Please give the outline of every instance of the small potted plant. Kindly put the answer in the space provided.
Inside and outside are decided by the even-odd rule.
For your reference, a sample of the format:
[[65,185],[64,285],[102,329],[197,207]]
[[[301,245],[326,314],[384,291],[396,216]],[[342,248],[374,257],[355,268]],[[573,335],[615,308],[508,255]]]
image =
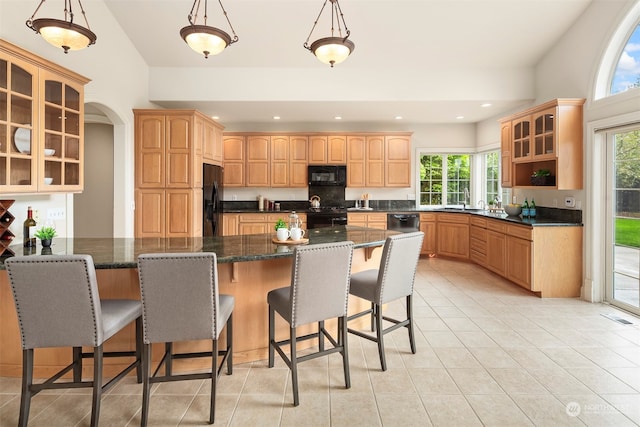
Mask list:
[[551,186],[555,185],[555,177],[551,175],[551,171],[548,169],[539,169],[534,172],[531,177],[531,184],[535,186]]
[[52,240],[57,234],[55,228],[50,226],[44,226],[36,231],[35,236],[40,239],[43,247],[50,247]]
[[495,202],[493,200],[489,200],[488,202],[489,210],[490,212],[495,210]]
[[276,231],[281,228],[287,228],[287,226],[286,222],[282,219],[281,218],[276,221],[274,228]]
[[290,236],[290,232],[287,226],[287,223],[282,219],[278,219],[274,227],[276,231],[277,239],[279,241],[286,241]]

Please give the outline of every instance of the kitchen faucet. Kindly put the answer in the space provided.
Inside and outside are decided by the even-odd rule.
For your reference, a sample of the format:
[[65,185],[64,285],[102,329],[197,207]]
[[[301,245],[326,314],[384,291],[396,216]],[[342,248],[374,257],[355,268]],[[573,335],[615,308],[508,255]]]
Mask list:
[[468,198],[470,203],[470,196],[468,188],[464,188],[464,193],[463,206],[463,210],[465,210],[467,205]]
[[481,210],[486,210],[486,206],[487,206],[486,202],[484,200],[480,200],[479,199],[478,204],[481,208]]

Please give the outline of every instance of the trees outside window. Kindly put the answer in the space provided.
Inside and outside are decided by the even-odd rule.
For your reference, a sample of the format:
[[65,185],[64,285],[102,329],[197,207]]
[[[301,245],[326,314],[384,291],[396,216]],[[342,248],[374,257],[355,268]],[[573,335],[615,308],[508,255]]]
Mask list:
[[421,154],[420,159],[420,206],[429,206],[459,205],[471,203],[469,192],[471,188],[471,165],[472,155],[468,154]]

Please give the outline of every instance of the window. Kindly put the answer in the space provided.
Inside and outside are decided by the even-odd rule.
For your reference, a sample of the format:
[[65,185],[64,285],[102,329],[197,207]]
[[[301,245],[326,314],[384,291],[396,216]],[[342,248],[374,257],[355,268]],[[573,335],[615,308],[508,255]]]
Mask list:
[[500,151],[491,151],[493,152],[486,153],[484,157],[485,163],[485,192],[486,202],[491,201],[501,197],[500,166]]
[[446,205],[454,205],[471,204],[469,193],[471,186],[471,164],[472,156],[469,154],[422,154],[420,157],[420,205],[424,206],[435,205],[439,206]]
[[610,92],[613,94],[624,92],[632,88],[640,87],[640,25],[637,25],[627,42],[619,58],[611,84]]

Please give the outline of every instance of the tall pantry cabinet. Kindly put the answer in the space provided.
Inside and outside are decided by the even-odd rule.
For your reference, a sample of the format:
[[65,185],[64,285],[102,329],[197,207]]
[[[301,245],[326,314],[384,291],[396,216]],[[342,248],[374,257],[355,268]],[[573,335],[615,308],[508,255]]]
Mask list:
[[134,110],[135,122],[135,237],[202,237],[202,175],[203,163],[222,165],[222,126],[196,110]]

